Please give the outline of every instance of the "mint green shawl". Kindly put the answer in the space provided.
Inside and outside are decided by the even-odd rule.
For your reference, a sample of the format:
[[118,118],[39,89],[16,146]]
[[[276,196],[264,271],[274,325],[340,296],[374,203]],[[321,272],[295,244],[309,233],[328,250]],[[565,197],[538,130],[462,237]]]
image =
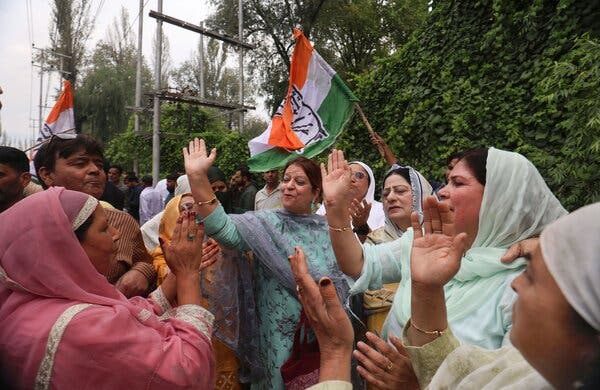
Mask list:
[[[521,271],[525,263],[522,259],[509,264],[502,264],[499,259],[510,245],[527,238],[538,235],[545,226],[567,213],[547,186],[544,180],[532,163],[520,154],[496,149],[489,148],[486,167],[486,182],[480,211],[478,233],[472,246],[463,257],[461,267],[457,274],[445,287],[445,292],[448,320],[452,322],[467,316],[488,301],[489,297],[501,287],[507,278]],[[351,293],[363,289],[368,281],[370,289],[381,283],[388,283],[393,281],[386,278],[386,274],[395,274],[373,264],[373,255],[382,254],[383,262],[390,266],[385,251],[392,251],[396,264],[392,267],[399,271],[402,281],[396,295],[390,312],[403,327],[411,316],[410,255],[413,237],[411,228],[401,238],[391,243],[378,245],[369,250],[365,244],[365,265],[362,272],[372,273],[369,281],[357,279],[357,285],[352,287]]]

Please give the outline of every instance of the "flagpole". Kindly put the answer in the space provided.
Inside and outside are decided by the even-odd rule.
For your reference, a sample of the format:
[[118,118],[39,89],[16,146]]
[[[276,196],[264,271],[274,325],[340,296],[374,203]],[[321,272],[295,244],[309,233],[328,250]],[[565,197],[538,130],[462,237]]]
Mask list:
[[[371,136],[372,136],[376,135],[360,106],[356,101],[354,104],[355,108],[361,118],[361,119],[365,125]],[[379,152],[382,157],[386,157],[382,145],[377,144],[376,146]]]

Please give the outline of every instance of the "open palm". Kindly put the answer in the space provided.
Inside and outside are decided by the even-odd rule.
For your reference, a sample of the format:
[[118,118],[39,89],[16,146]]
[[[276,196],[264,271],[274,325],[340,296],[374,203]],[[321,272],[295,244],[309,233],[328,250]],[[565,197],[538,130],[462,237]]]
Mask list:
[[328,157],[328,164],[326,170],[324,164],[321,164],[322,179],[324,200],[325,200],[326,204],[346,205],[350,203],[351,199],[351,194],[349,190],[351,183],[351,171],[346,160],[345,159],[342,151],[334,149]]
[[205,142],[203,139],[194,138],[189,144],[189,146],[183,148],[184,163],[185,169],[187,175],[205,175],[216,159],[216,150],[214,147],[208,155],[207,152]]
[[466,233],[454,234],[454,216],[446,204],[440,203],[433,197],[428,197],[424,202],[423,212],[424,216],[422,231],[416,213],[411,216],[414,233],[413,247],[411,253],[411,278],[413,282],[428,286],[443,286],[456,275],[460,267],[461,259],[466,247]]

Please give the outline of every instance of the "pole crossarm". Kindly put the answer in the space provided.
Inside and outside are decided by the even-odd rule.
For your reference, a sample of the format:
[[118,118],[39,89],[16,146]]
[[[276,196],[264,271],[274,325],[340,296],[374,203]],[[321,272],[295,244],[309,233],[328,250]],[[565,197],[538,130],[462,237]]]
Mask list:
[[144,94],[152,97],[157,96],[163,100],[179,102],[188,103],[205,106],[209,107],[214,108],[238,111],[243,110],[254,110],[257,108],[254,106],[242,105],[238,104],[218,102],[197,97],[183,94],[175,92],[164,91],[160,91],[156,93],[148,93]]
[[174,18],[158,12],[150,10],[149,16],[165,22],[171,24],[214,38],[231,44],[236,46],[240,46],[247,49],[255,49],[257,46],[246,43],[234,38],[225,35],[219,34],[203,28],[197,25],[192,24],[179,19]]

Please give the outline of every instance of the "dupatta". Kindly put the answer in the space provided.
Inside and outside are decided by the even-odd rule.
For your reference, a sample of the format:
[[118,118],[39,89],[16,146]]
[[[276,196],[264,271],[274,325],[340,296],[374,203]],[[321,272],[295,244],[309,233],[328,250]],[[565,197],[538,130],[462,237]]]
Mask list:
[[[558,200],[547,186],[544,180],[534,165],[522,155],[489,147],[486,168],[486,184],[480,209],[478,234],[472,246],[463,256],[460,269],[453,279],[444,287],[449,322],[465,317],[482,305],[505,281],[512,274],[521,272],[525,266],[525,261],[521,259],[508,264],[501,263],[500,258],[512,244],[527,238],[539,235],[544,227],[567,213]],[[411,314],[411,295],[410,256],[412,244],[412,228],[409,237],[403,237],[400,249],[401,275],[402,282],[395,299],[399,300],[391,312],[401,324],[406,324]]]

